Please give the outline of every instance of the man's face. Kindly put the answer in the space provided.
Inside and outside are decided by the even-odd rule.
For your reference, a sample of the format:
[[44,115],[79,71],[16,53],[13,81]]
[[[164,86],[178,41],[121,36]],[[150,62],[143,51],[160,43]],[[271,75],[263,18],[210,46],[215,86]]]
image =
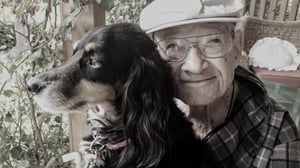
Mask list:
[[[158,44],[158,48],[163,58],[168,61],[172,68],[176,84],[177,95],[181,100],[190,105],[206,105],[211,103],[218,98],[222,97],[232,83],[234,76],[234,70],[238,64],[241,51],[241,37],[240,33],[233,35],[234,24],[228,23],[198,23],[196,24],[184,25],[173,28],[165,29],[155,33],[155,40]],[[171,41],[175,41],[175,46]]]

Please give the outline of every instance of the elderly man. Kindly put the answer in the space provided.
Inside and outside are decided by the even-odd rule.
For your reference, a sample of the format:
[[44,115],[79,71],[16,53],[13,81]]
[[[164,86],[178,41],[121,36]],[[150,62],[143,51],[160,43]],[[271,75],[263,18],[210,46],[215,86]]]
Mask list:
[[293,168],[300,167],[300,146],[297,128],[286,109],[269,97],[263,83],[253,74],[240,66],[239,61],[242,53],[243,35],[238,23],[243,12],[245,2],[240,0],[155,0],[142,11],[140,17],[140,25],[154,40],[161,55],[172,66],[175,79],[178,98],[190,107],[185,110],[187,117],[192,123],[196,135],[208,143],[214,151],[215,156],[218,162],[218,167],[238,168],[257,167],[261,168],[268,167],[288,167]]

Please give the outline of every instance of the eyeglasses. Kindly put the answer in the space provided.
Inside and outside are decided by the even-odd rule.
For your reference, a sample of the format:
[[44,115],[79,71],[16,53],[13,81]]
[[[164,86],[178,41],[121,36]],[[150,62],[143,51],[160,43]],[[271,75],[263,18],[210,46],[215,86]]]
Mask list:
[[[166,55],[162,56],[165,57],[169,61],[179,61],[184,59],[187,55],[187,53],[191,47],[197,46],[204,57],[211,59],[223,57],[229,53],[231,51],[233,43],[233,36],[232,32],[231,34],[217,33],[219,34],[211,34],[199,36],[195,36],[182,38],[172,38],[164,40],[157,42],[158,48],[160,50]],[[191,42],[186,39],[196,39],[195,42]]]

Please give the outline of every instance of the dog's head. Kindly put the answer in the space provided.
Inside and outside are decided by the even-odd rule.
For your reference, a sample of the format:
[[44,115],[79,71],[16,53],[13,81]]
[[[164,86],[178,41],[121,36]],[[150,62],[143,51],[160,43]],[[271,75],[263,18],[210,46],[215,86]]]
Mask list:
[[[152,64],[151,67],[161,63],[155,60],[160,60],[153,43],[138,26],[131,24],[124,23],[107,26],[103,28],[96,28],[88,32],[80,41],[76,47],[73,55],[66,63],[59,67],[38,75],[28,81],[28,89],[35,94],[34,98],[38,105],[42,107],[45,111],[56,112],[60,112],[85,111],[89,108],[104,101],[114,101],[117,95],[123,94],[119,92],[127,81],[134,76],[129,72],[134,70],[134,64],[138,64],[142,62]],[[148,87],[151,88],[151,81],[145,77],[143,79],[149,81]],[[141,68],[139,76],[146,75]],[[147,86],[138,86],[142,88]]]
[[55,112],[86,111],[92,106],[109,102],[114,105],[121,121],[121,126],[124,130],[126,137],[130,139],[131,145],[125,149],[132,152],[126,152],[126,156],[122,156],[124,165],[131,161],[139,160],[139,165],[153,165],[157,164],[165,151],[168,138],[168,132],[167,128],[168,119],[173,107],[173,84],[170,67],[161,58],[152,40],[135,24],[123,23],[115,24],[92,30],[83,37],[75,48],[73,56],[64,64],[59,67],[43,73],[35,77],[28,81],[28,89],[35,94],[34,99],[45,111]]

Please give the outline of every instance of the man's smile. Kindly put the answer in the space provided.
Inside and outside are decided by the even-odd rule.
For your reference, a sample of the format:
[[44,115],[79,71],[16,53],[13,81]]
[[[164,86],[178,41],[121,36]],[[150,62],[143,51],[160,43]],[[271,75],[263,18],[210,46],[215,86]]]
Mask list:
[[198,78],[196,78],[188,80],[185,79],[181,80],[183,79],[179,80],[181,83],[187,83],[185,84],[192,83],[196,83],[207,82],[212,80],[216,78],[216,76],[211,76],[213,77],[203,78],[196,79]]

